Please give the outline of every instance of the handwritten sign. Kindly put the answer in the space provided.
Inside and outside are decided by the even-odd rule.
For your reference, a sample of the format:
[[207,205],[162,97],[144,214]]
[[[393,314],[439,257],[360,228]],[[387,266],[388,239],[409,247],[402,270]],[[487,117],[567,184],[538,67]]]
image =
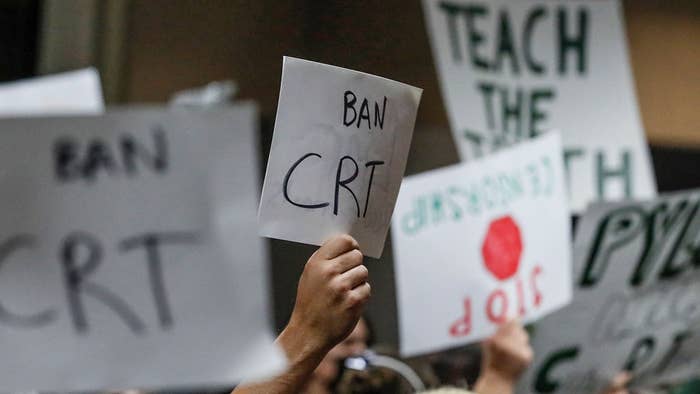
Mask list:
[[700,190],[665,196],[649,202],[600,203],[589,208],[581,218],[574,245],[575,271],[574,277],[575,293],[571,305],[544,319],[536,325],[532,342],[537,357],[523,381],[520,393],[599,393],[617,371],[630,370],[635,375],[632,386],[641,387],[683,380],[700,373],[700,217]]
[[100,114],[105,111],[99,75],[93,67],[85,69],[2,84],[0,84],[0,117],[35,116],[43,115]]
[[557,2],[538,0],[493,0],[488,2],[467,0],[424,0],[427,24],[451,126],[461,159],[468,160],[532,137],[552,128],[562,130],[572,210],[582,211],[591,200],[611,200],[631,197],[646,198],[655,196],[656,188],[636,101],[624,34],[624,26],[620,4],[615,0]]
[[267,323],[267,299],[264,246],[254,230],[258,183],[254,107],[248,104],[231,108],[203,111],[155,109],[123,110],[100,116],[0,120],[0,207],[0,341],[4,344],[0,364],[0,391],[93,391],[108,388],[150,388],[234,383],[242,378],[259,377],[277,371],[284,359],[272,344],[272,334]]
[[552,131],[534,140],[478,161],[453,166],[406,178],[401,188],[392,227],[399,316],[400,348],[403,355],[407,356],[434,351],[479,340],[495,332],[497,326],[511,317],[519,316],[526,322],[533,321],[569,302],[571,294],[570,220],[566,195],[560,136]]
[[422,90],[404,84],[368,74],[285,56],[277,116],[259,212],[260,233],[265,236],[318,245],[334,233],[349,233],[358,240],[362,252],[371,257],[379,257],[382,253],[389,224],[405,167]]

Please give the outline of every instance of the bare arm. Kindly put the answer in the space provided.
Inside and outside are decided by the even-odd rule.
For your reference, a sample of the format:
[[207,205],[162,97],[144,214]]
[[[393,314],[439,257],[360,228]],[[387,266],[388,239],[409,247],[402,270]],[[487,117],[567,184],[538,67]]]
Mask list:
[[350,334],[357,323],[370,296],[370,287],[367,282],[368,270],[362,263],[363,257],[355,240],[346,234],[329,239],[311,256],[305,267],[299,282],[294,309],[289,323],[276,341],[284,351],[288,360],[288,367],[284,373],[267,381],[243,385],[236,388],[232,394],[295,394],[300,392],[311,377],[314,371],[328,351]]
[[262,382],[237,387],[232,394],[252,394],[265,393],[286,394],[299,393],[311,376],[313,372],[325,355],[326,351],[309,345],[303,340],[303,336],[294,334],[296,330],[292,327],[287,327],[276,340],[277,344],[284,350],[288,360],[288,367],[284,373],[270,380]]

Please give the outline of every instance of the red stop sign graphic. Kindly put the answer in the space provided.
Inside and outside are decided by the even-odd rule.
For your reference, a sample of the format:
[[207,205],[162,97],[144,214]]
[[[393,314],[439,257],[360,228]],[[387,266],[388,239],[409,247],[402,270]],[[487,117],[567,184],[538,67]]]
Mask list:
[[522,242],[520,230],[517,224],[510,215],[493,220],[490,224],[482,245],[482,254],[485,268],[501,281],[511,278],[517,273],[522,252]]

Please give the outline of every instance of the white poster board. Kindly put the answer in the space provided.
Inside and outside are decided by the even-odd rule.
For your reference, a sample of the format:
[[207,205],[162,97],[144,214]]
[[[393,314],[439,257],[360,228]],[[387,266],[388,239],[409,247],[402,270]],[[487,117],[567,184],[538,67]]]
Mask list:
[[99,75],[96,69],[92,68],[85,69],[1,84],[0,85],[0,117],[19,117],[57,115],[100,114],[104,112],[104,103]]
[[647,387],[668,382],[681,382],[691,377],[700,375],[700,254],[700,190],[664,196],[648,202],[599,203],[590,207],[582,217],[577,230],[574,249],[574,298],[570,305],[536,324],[531,342],[535,352],[535,360],[521,381],[520,394],[554,393],[568,394],[601,392],[617,372],[627,369],[633,372],[632,387]]
[[451,127],[462,160],[468,160],[555,128],[562,131],[572,210],[581,212],[592,200],[614,200],[627,197],[648,198],[655,196],[656,188],[636,99],[633,78],[628,58],[621,4],[614,0],[581,1],[509,0],[474,1],[470,0],[424,0],[426,21]]
[[255,107],[249,104],[208,111],[153,109],[122,110],[99,116],[1,120],[0,125],[0,206],[0,233],[0,340],[4,349],[0,358],[0,390],[79,391],[125,388],[148,388],[232,384],[243,378],[260,377],[274,372],[283,365],[283,357],[274,345],[268,317],[266,262],[263,240],[255,234],[255,211],[259,184]]
[[382,253],[395,202],[404,172],[422,90],[402,83],[355,71],[294,58],[285,57],[274,133],[260,205],[259,217],[260,235],[317,245],[336,233],[347,233],[355,237],[365,255],[378,258]]
[[571,294],[570,220],[566,193],[560,136],[554,131],[533,140],[477,161],[452,166],[405,178],[402,186],[392,224],[392,240],[396,280],[401,355],[407,356],[431,352],[480,340],[494,333],[498,326],[509,318],[518,316],[525,322],[533,321],[569,302]]

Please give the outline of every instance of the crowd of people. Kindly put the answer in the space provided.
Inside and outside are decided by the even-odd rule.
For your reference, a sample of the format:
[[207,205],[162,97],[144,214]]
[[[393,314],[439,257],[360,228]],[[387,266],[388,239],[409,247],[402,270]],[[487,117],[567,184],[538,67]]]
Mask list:
[[[382,390],[382,385],[350,383],[341,379],[342,361],[349,357],[362,355],[367,348],[371,333],[370,325],[363,316],[364,309],[370,298],[369,271],[363,263],[363,256],[356,241],[350,235],[338,235],[327,240],[308,260],[299,281],[294,309],[287,325],[275,341],[284,351],[288,360],[288,366],[284,372],[270,379],[258,382],[248,382],[236,387],[231,394],[284,394],[301,393],[308,394],[397,392],[396,384]],[[471,392],[481,394],[510,394],[514,392],[518,379],[530,364],[534,356],[527,332],[518,320],[513,319],[502,325],[492,337],[482,343],[482,352],[480,370]],[[604,394],[625,394],[630,375],[624,372],[617,375]],[[465,389],[453,387],[439,387],[424,392],[429,393],[471,393]]]

